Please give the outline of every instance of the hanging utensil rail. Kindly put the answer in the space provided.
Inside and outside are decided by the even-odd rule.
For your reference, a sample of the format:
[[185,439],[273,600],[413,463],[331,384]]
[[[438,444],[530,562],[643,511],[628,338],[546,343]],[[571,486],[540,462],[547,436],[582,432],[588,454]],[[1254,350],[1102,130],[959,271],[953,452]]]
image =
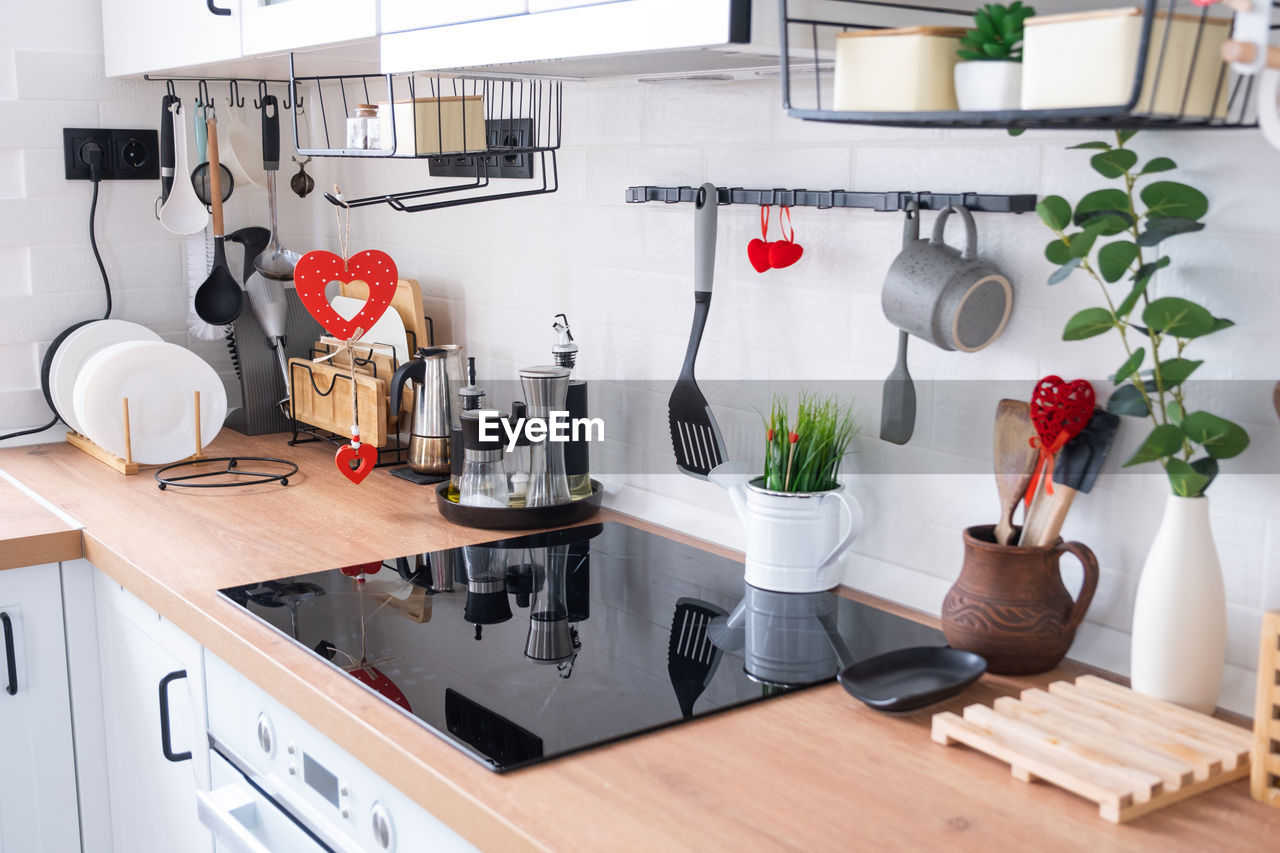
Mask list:
[[[1038,198],[1033,194],[1000,195],[971,193],[899,192],[861,192],[841,190],[814,191],[805,189],[753,189],[717,187],[717,204],[776,205],[793,207],[840,208],[863,208],[878,211],[904,211],[912,202],[922,210],[944,210],[950,207],[964,207],[973,212],[1020,213],[1034,211]],[[631,186],[626,189],[626,203],[664,202],[670,204],[695,201],[700,187]]]

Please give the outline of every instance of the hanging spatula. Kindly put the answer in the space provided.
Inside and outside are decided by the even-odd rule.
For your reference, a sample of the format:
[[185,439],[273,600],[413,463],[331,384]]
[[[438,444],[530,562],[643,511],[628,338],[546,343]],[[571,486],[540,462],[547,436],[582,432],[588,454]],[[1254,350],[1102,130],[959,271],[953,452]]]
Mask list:
[[1087,493],[1091,490],[1104,463],[1119,426],[1119,416],[1096,408],[1085,429],[1064,445],[1057,455],[1053,472],[1053,493],[1049,494],[1043,478],[1027,514],[1019,546],[1049,547],[1057,540],[1067,513],[1077,493]]
[[723,650],[713,644],[708,637],[708,627],[713,619],[728,616],[726,611],[708,602],[686,597],[677,600],[669,641],[668,658],[668,671],[683,717],[687,719],[692,717],[694,704],[712,678],[723,655]]
[[[899,335],[897,362],[883,385],[880,436],[881,440],[904,446],[913,435],[917,412],[917,395],[907,362],[909,334],[901,329]],[[904,249],[919,238],[919,212],[917,202],[911,201],[907,206],[904,224],[903,241]]]
[[677,465],[681,472],[704,479],[711,470],[723,462],[727,454],[722,436],[710,407],[694,379],[694,367],[711,300],[714,271],[717,224],[717,192],[714,184],[706,183],[700,188],[695,213],[695,266],[694,289],[695,308],[688,346],[680,375],[669,400],[669,423]]
[[998,545],[1008,545],[1014,533],[1013,515],[1017,505],[1025,496],[1038,455],[1031,443],[1036,434],[1029,416],[1029,404],[1024,401],[1003,398],[998,404],[994,428],[994,471],[1000,502],[1001,514],[994,533]]

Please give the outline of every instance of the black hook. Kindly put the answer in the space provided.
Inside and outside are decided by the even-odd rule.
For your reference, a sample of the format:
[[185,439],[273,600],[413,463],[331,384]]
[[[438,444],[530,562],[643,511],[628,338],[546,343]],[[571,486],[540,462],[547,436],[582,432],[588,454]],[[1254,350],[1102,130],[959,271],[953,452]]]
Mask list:
[[236,107],[243,107],[245,102],[243,97],[240,95],[237,80],[233,79],[229,81],[229,104]]
[[166,89],[167,95],[176,98],[176,89],[174,81],[171,79],[166,80]]
[[291,109],[293,105],[289,99],[288,94],[291,94],[300,107],[302,99],[297,95],[296,88],[296,82],[291,79],[286,87],[287,95],[281,99],[280,104],[281,108],[285,110]]
[[268,93],[267,85],[265,80],[258,80],[258,95],[253,104],[255,109],[262,109],[262,99],[265,98]]
[[207,106],[211,104],[208,92],[208,86],[206,81],[202,79],[198,81],[197,106]]

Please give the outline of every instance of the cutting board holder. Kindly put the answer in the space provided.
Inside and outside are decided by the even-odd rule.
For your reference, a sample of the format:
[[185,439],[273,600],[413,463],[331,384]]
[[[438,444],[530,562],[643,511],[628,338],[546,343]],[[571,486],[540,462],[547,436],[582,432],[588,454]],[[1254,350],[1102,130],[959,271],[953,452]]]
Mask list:
[[1059,680],[1045,689],[1025,690],[1019,698],[1001,697],[990,707],[976,703],[965,708],[962,716],[947,711],[932,717],[932,740],[943,745],[962,743],[1009,764],[1013,777],[1025,782],[1043,780],[1097,803],[1101,817],[1114,823],[1122,823],[1249,775],[1253,738],[1248,730],[1143,694],[1094,676],[1082,676],[1073,684]]
[[1261,632],[1261,644],[1257,676],[1257,691],[1254,721],[1255,730],[1251,790],[1254,799],[1280,809],[1280,610],[1264,614]]
[[[160,466],[143,466],[133,460],[128,397],[122,397],[122,422],[125,444],[125,457],[120,457],[110,452],[79,432],[69,430],[66,436],[67,442],[73,446],[121,473],[127,475],[137,474],[143,468]],[[194,391],[194,454],[181,461],[197,461],[204,458],[201,426],[200,403],[200,391]]]

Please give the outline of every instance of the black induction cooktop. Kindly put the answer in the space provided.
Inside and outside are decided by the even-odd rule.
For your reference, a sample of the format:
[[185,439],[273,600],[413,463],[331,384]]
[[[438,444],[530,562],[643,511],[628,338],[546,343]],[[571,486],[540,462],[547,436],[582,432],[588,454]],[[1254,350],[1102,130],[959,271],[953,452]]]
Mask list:
[[504,771],[828,681],[846,664],[898,648],[945,642],[937,630],[831,593],[789,594],[760,591],[743,583],[743,564],[615,521],[443,551],[417,554],[220,590],[222,594],[409,713],[425,726],[494,770]]

